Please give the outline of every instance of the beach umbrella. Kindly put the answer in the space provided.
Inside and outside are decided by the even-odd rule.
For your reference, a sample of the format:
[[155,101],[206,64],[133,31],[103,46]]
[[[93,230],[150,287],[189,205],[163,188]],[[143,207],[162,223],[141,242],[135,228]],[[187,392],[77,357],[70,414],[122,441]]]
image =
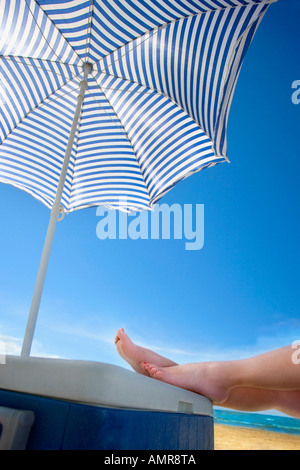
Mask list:
[[29,356],[52,242],[57,221],[66,213],[79,209],[99,205],[129,211],[139,211],[150,208],[179,181],[200,170],[228,160],[226,146],[226,129],[231,101],[244,56],[259,24],[273,0],[0,0],[0,181],[24,190],[50,208],[50,219],[23,344],[22,355]]

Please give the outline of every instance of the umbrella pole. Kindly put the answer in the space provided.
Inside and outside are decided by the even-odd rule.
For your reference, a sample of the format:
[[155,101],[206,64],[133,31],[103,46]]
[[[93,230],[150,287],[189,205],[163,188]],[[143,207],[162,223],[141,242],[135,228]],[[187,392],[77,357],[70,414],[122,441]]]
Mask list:
[[82,107],[87,86],[87,75],[91,72],[92,68],[91,64],[87,63],[84,66],[84,77],[80,84],[80,88],[77,100],[77,104],[73,119],[72,126],[65,154],[64,160],[56,194],[55,200],[52,207],[48,228],[45,240],[38,273],[34,291],[32,301],[22,347],[21,356],[29,356],[30,352],[40,304],[50,253],[55,231],[56,225],[59,217],[61,205],[61,200],[69,162],[78,122]]

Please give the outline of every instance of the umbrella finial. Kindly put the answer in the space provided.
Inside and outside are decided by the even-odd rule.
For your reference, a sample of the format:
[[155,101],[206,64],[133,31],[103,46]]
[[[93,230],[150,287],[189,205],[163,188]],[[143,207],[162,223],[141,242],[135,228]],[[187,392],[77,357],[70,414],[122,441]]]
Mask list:
[[92,72],[93,68],[93,64],[88,62],[85,62],[83,66],[84,78],[85,79],[86,79],[88,75]]

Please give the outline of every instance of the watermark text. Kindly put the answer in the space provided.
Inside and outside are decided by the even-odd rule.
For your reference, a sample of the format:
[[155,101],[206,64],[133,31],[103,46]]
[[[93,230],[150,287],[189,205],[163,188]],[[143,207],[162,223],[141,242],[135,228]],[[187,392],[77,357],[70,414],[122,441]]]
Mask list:
[[293,91],[291,97],[292,103],[296,105],[300,104],[300,80],[294,80],[292,84],[292,89],[296,91]]
[[156,204],[155,208],[151,211],[131,212],[109,210],[102,206],[97,206],[96,215],[101,218],[97,224],[96,231],[97,237],[102,240],[107,239],[128,239],[135,240],[139,239],[146,240],[150,239],[155,240],[161,239],[166,240],[174,239],[179,240],[185,240],[185,250],[200,250],[204,244],[204,204],[174,204],[171,205],[165,204]]
[[295,350],[292,355],[292,363],[296,365],[300,364],[300,340],[297,340],[292,343],[292,348],[295,349]]

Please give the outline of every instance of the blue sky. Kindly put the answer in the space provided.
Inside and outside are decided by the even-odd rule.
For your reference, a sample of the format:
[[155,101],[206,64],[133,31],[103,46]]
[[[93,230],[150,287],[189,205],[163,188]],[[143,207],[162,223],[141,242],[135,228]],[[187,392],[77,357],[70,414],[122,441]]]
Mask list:
[[[180,362],[244,357],[288,344],[300,338],[299,283],[300,259],[299,244],[300,226],[299,215],[300,189],[299,185],[300,153],[299,134],[300,106],[292,103],[292,82],[300,80],[299,41],[300,4],[298,0],[280,0],[270,7],[261,24],[246,56],[233,100],[228,126],[228,155],[231,161],[199,173],[178,184],[161,202],[187,204],[204,204],[204,247],[197,251],[186,251],[184,240],[99,240],[95,232],[99,219],[94,208],[78,211],[67,216],[57,227],[35,334],[32,354],[101,361],[126,366],[116,353],[113,342],[116,330],[121,326],[136,341]],[[28,195],[10,186],[0,184],[0,215],[1,219],[0,242],[0,337],[7,342],[7,351],[16,354],[20,351],[49,216],[48,209]]]

